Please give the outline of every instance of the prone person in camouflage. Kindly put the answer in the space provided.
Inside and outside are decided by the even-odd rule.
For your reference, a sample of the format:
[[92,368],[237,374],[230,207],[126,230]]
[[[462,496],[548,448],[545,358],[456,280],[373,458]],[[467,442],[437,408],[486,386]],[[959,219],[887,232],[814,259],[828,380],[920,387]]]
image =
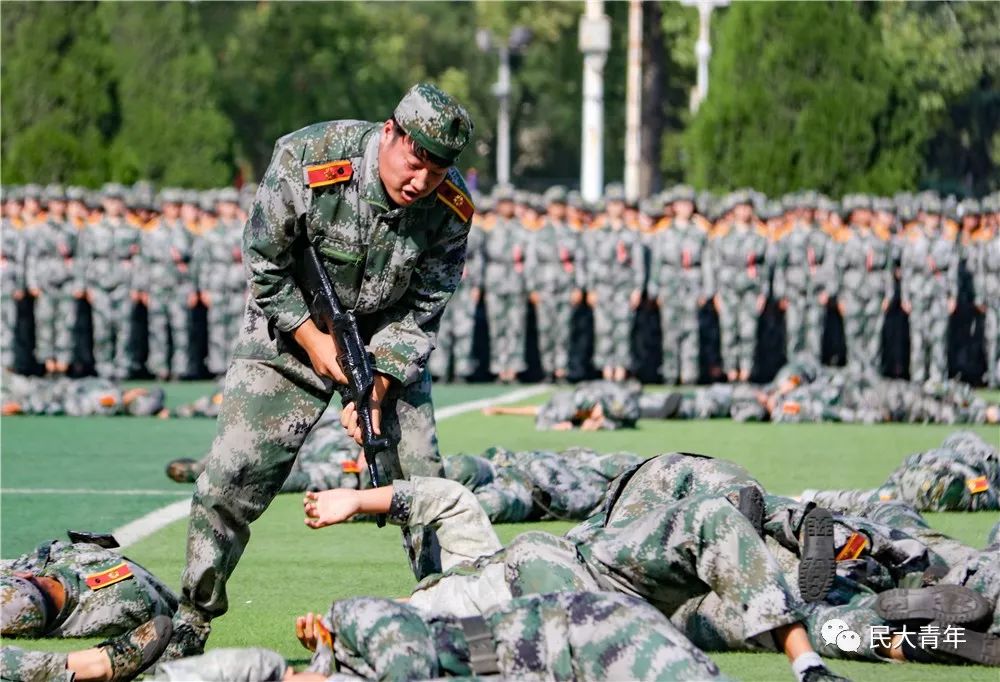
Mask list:
[[51,379],[12,375],[6,375],[2,392],[2,415],[9,416],[21,414],[36,415],[103,416],[121,415],[136,416],[150,416],[160,413],[163,409],[165,393],[161,387],[126,389],[108,379],[97,377],[74,379],[63,378]]
[[647,513],[603,526],[583,524],[587,532],[577,538],[562,538],[542,532],[522,533],[506,548],[501,548],[490,522],[470,491],[449,480],[415,477],[409,481],[396,481],[391,488],[357,491],[337,490],[307,495],[304,506],[307,526],[318,528],[348,520],[357,513],[387,513],[391,524],[432,524],[437,530],[444,573],[421,581],[410,597],[409,605],[427,614],[466,617],[483,615],[523,596],[553,592],[612,590],[643,598],[667,616],[688,597],[714,589],[726,599],[742,605],[738,636],[750,639],[769,631],[791,659],[799,680],[842,679],[832,675],[810,648],[805,630],[798,622],[796,601],[791,599],[779,571],[749,521],[726,500],[701,496],[665,505],[653,502]]
[[490,416],[505,415],[535,416],[537,430],[570,430],[576,428],[589,431],[600,430],[614,430],[622,428],[633,428],[640,415],[638,402],[641,386],[636,382],[620,382],[601,380],[577,384],[573,389],[556,392],[544,405],[517,407],[493,406],[482,409],[483,414]]
[[[228,611],[226,583],[249,539],[249,525],[264,512],[286,479],[304,439],[327,406],[336,388],[347,383],[333,338],[316,327],[296,278],[300,273],[294,250],[302,239],[315,245],[338,296],[356,314],[363,338],[374,359],[375,378],[372,402],[375,427],[393,444],[380,465],[393,480],[412,474],[437,475],[441,472],[427,363],[440,317],[461,276],[473,207],[459,172],[452,166],[472,136],[472,121],[461,104],[433,85],[417,84],[405,94],[392,116],[381,123],[337,121],[315,124],[281,138],[259,188],[244,231],[243,254],[252,290],[227,376],[216,437],[193,496],[181,604],[174,622],[174,638],[166,655],[172,658],[201,651],[210,631],[210,621]],[[353,403],[342,410],[341,422],[359,443],[361,436]],[[409,543],[415,572],[422,573],[423,545]]]
[[955,432],[947,437],[941,447],[908,456],[882,485],[872,490],[807,490],[801,496],[804,501],[814,501],[823,506],[833,508],[852,508],[876,502],[902,501],[920,511],[1000,511],[1000,452],[972,431]]
[[17,558],[0,562],[0,586],[2,590],[2,636],[7,637],[69,637],[114,636],[136,627],[158,615],[172,616],[177,607],[177,597],[166,585],[139,565],[116,551],[88,542],[49,541],[41,544],[33,551]]

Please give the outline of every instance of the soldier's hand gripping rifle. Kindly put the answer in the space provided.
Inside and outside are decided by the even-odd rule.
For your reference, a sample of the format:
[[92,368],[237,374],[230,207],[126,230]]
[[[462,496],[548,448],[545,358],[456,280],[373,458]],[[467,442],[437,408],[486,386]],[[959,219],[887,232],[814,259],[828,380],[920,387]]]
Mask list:
[[[299,257],[301,277],[300,286],[314,322],[319,330],[332,336],[338,349],[337,362],[349,382],[340,390],[344,404],[354,402],[362,435],[362,446],[373,487],[379,487],[383,484],[378,469],[378,456],[389,449],[388,438],[375,434],[372,410],[372,394],[375,376],[372,357],[362,340],[356,318],[353,313],[344,309],[324,268],[314,245],[308,242],[304,222],[304,215],[300,215]],[[385,514],[375,516],[378,527],[385,526]]]

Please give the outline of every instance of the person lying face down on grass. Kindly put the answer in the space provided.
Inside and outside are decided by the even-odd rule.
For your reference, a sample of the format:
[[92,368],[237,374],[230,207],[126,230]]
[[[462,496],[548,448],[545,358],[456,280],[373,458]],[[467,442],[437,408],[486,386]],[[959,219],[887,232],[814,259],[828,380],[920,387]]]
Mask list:
[[572,389],[555,393],[543,405],[518,407],[495,406],[484,408],[481,413],[490,416],[501,415],[535,416],[537,430],[570,430],[576,428],[587,431],[612,430],[623,428],[634,428],[639,415],[639,395],[642,387],[636,382],[593,381],[580,383]]
[[586,592],[611,591],[640,597],[667,617],[690,598],[714,591],[744,614],[741,622],[732,624],[741,639],[764,638],[786,653],[800,679],[835,679],[812,648],[801,620],[802,601],[792,596],[781,571],[750,522],[726,498],[699,496],[651,508],[647,515],[592,533],[581,543],[542,532],[523,533],[504,549],[473,494],[452,480],[416,477],[374,490],[337,490],[306,494],[304,501],[305,523],[314,529],[345,521],[358,513],[384,513],[391,524],[421,523],[435,528],[441,548],[441,563],[445,573],[423,579],[411,595],[408,605],[428,614],[474,617],[523,596],[561,591]]

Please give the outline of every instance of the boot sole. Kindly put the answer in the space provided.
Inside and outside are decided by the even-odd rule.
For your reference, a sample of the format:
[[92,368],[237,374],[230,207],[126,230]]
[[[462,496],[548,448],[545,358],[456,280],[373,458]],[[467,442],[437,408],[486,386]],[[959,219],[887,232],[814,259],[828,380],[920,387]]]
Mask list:
[[962,632],[964,641],[957,644],[946,644],[942,640],[934,651],[966,662],[989,666],[1000,666],[1000,637],[965,628]]
[[800,555],[800,562],[798,574],[798,582],[802,599],[808,602],[817,602],[823,600],[832,586],[836,570],[836,563],[834,553],[833,515],[826,509],[815,508],[806,515],[803,524],[803,539]]
[[920,589],[892,589],[881,593],[876,600],[875,609],[883,619],[894,621],[924,620],[952,624],[973,623],[984,619],[990,614],[991,608],[989,603],[984,597],[970,589],[956,585],[937,585]]

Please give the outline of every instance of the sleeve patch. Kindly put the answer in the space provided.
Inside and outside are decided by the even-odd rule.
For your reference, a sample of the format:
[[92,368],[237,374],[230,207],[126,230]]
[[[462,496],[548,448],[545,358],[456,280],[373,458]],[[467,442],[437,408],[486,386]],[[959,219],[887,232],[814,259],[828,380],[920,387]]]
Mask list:
[[463,222],[467,222],[472,218],[475,209],[473,203],[469,197],[464,193],[450,180],[446,178],[441,184],[437,191],[437,197],[451,209]]
[[88,575],[85,578],[86,585],[92,590],[98,590],[133,577],[133,574],[129,566],[125,561],[121,563],[101,572]]
[[305,167],[306,184],[311,188],[317,188],[349,181],[353,175],[353,168],[350,160],[341,160],[322,164]]

